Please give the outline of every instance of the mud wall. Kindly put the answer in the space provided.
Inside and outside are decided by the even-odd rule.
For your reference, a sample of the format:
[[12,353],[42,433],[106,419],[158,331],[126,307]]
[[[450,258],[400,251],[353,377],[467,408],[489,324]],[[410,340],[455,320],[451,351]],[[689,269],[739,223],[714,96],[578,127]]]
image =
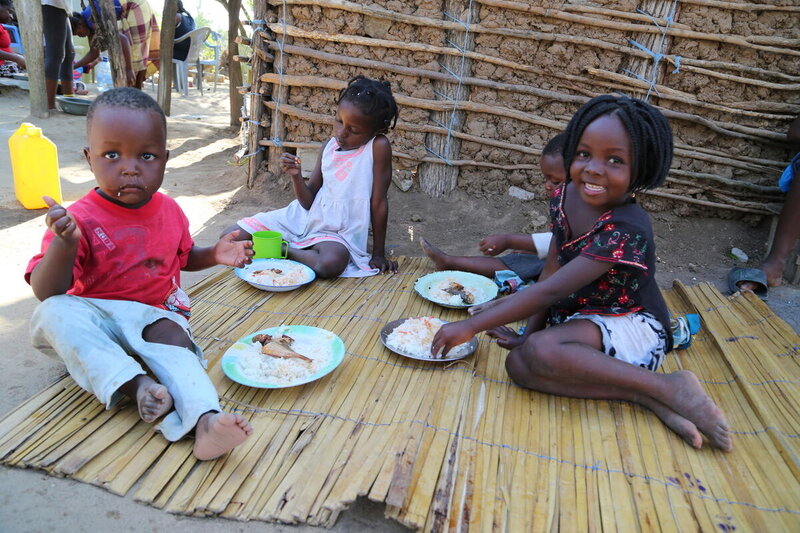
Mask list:
[[[329,138],[336,96],[348,79],[358,74],[389,80],[400,107],[400,121],[390,136],[395,154],[394,168],[414,170],[418,186],[436,197],[457,186],[472,194],[504,194],[511,184],[539,193],[542,181],[538,168],[539,152],[549,138],[561,131],[579,105],[597,94],[617,92],[648,99],[669,117],[676,140],[675,158],[667,184],[645,196],[650,208],[729,215],[776,213],[782,199],[774,183],[791,155],[785,136],[789,124],[800,112],[800,6],[785,0],[766,5],[705,0],[663,1],[620,1],[597,4],[479,0],[459,2],[380,0],[367,4],[337,0],[272,0],[262,5],[264,19],[253,24],[260,50],[253,67],[260,75],[251,88],[250,134],[266,151],[266,158],[273,171],[280,151],[314,147]],[[456,178],[447,182],[445,169]]]

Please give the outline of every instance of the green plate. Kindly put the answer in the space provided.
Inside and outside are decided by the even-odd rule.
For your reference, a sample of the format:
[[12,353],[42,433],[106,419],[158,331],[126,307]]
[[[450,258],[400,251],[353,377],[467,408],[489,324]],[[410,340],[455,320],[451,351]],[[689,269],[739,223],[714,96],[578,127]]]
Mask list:
[[[238,340],[226,351],[221,360],[220,364],[225,375],[235,382],[252,387],[276,389],[297,386],[312,382],[330,373],[343,361],[345,353],[345,346],[342,340],[335,334],[325,329],[310,326],[296,325],[288,325],[269,328],[252,333]],[[274,336],[285,334],[297,339],[304,337],[312,337],[318,341],[321,337],[330,339],[331,359],[327,365],[316,372],[303,377],[289,383],[278,383],[267,380],[258,381],[243,375],[239,368],[238,359],[241,354],[251,346],[253,337],[259,334],[266,334]],[[309,357],[313,358],[313,354],[303,354]]]
[[[491,279],[477,274],[461,271],[452,271],[448,270],[435,272],[428,274],[417,279],[413,287],[421,297],[444,307],[460,309],[467,308],[487,302],[497,297],[498,291],[498,287]],[[471,304],[453,304],[441,301],[431,296],[431,292],[435,285],[445,279],[451,279],[459,283],[474,293],[475,301]]]

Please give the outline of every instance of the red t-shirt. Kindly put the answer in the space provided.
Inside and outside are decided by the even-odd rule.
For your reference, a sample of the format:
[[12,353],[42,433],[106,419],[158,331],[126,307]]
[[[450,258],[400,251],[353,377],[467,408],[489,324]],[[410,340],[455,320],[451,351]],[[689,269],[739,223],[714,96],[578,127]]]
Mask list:
[[[95,189],[67,208],[80,227],[82,234],[73,268],[73,282],[67,294],[93,298],[134,301],[165,309],[180,310],[189,303],[175,300],[180,282],[180,269],[186,266],[189,254],[194,244],[190,234],[188,221],[184,213],[174,200],[157,192],[145,206],[133,209],[122,207],[104,198]],[[30,283],[30,274],[41,260],[55,235],[47,229],[42,244],[42,251],[30,260],[24,278]]]
[[[11,41],[11,37],[6,28],[0,25],[0,50],[6,52],[11,53],[12,51],[10,47]],[[0,65],[4,64],[4,60],[0,59]]]

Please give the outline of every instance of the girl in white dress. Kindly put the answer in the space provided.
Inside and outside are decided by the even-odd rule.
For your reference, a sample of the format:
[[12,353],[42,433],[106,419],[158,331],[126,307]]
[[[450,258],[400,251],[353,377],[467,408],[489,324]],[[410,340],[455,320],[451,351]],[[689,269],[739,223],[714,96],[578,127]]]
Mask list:
[[[397,272],[397,263],[385,257],[385,241],[388,213],[387,191],[391,181],[391,146],[385,135],[396,122],[399,110],[387,82],[356,76],[340,93],[333,126],[333,137],[323,146],[314,169],[307,183],[301,176],[299,158],[289,153],[282,154],[280,161],[282,169],[290,176],[297,199],[284,208],[241,219],[223,234],[238,231],[237,240],[249,240],[255,231],[268,230],[280,232],[290,244],[287,258],[306,264],[321,278],[370,276],[380,272]],[[370,223],[373,231],[372,255],[368,254],[367,247]]]

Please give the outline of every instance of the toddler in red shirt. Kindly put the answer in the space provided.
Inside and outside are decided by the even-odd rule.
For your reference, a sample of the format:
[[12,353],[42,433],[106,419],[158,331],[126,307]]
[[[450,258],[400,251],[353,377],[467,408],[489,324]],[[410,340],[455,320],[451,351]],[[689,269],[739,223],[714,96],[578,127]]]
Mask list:
[[195,247],[186,217],[176,202],[159,191],[169,153],[166,147],[166,118],[153,98],[133,88],[119,88],[102,93],[90,107],[87,118],[88,147],[83,150],[98,186],[67,209],[44,197],[50,207],[46,219],[47,229],[40,252],[29,263],[25,275],[40,303],[32,317],[32,342],[37,349],[63,359],[72,378],[109,407],[125,396],[136,402],[141,419],[149,423],[165,415],[158,429],[172,442],[195,430],[194,455],[201,460],[217,458],[239,445],[253,430],[241,414],[222,413],[214,386],[205,372],[201,349],[193,342],[188,324],[189,300],[180,288],[180,270],[194,271],[220,264],[239,266],[252,261],[252,242],[223,237],[213,247]]

